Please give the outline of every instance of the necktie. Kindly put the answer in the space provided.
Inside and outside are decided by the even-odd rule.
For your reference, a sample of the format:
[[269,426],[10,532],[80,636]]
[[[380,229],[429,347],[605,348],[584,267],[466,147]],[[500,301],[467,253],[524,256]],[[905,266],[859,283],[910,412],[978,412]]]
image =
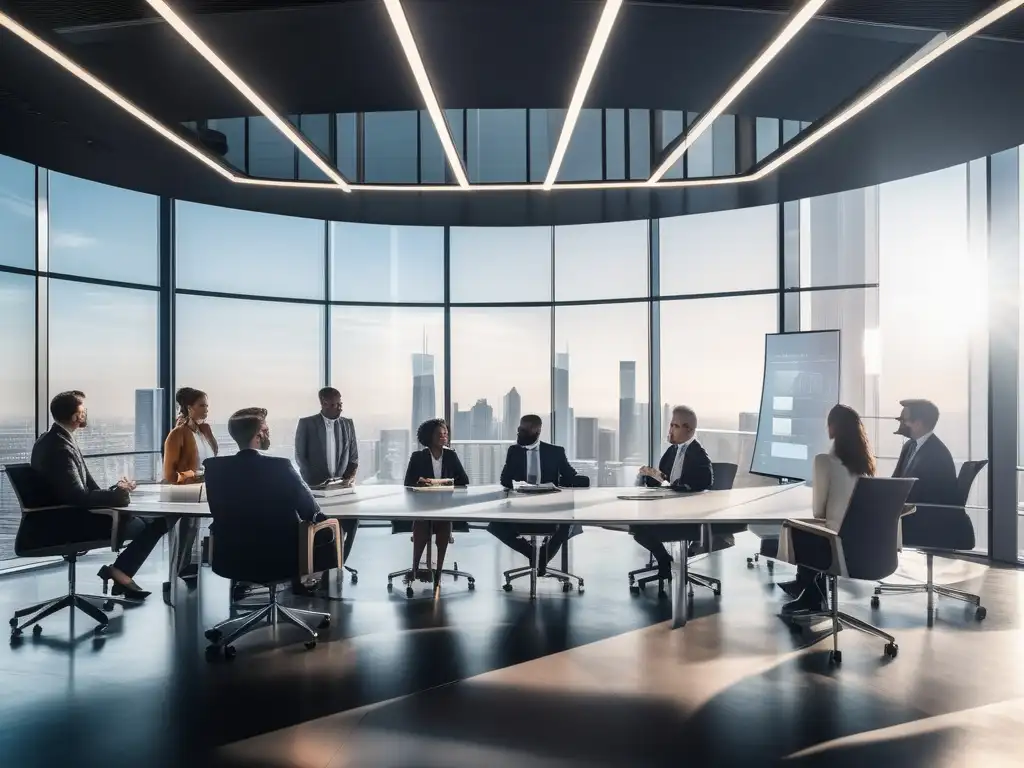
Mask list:
[[527,483],[532,484],[538,484],[539,480],[538,464],[539,452],[535,449],[527,449]]
[[340,468],[341,446],[341,434],[340,419],[335,419],[334,424],[335,454],[334,456],[335,466],[331,468],[332,475],[337,475],[338,471]]
[[916,455],[918,448],[918,444],[916,440],[911,442],[911,443],[907,453],[907,457],[903,467],[902,475],[906,476]]

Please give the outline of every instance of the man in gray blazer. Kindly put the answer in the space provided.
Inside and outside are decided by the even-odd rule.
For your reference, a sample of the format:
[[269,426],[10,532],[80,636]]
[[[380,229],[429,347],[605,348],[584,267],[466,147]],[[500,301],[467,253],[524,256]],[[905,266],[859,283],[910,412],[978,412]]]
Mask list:
[[[358,465],[358,446],[353,421],[342,416],[342,398],[340,392],[331,386],[319,390],[320,413],[299,420],[295,437],[296,459],[302,479],[310,486],[314,487],[332,479],[343,479],[349,484],[354,483]],[[343,520],[340,525],[345,533],[343,559],[347,564],[359,520]]]

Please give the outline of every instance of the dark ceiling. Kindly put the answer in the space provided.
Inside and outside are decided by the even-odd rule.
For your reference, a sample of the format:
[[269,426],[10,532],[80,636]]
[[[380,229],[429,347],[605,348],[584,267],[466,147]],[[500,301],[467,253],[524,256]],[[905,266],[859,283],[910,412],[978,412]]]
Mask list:
[[[940,168],[1024,143],[1024,42],[1024,15],[1019,10],[990,31],[1002,38],[972,39],[920,73],[862,115],[764,181],[736,186],[669,190],[399,193],[251,188],[225,182],[20,41],[0,29],[0,151],[68,173],[151,192],[215,204],[326,218],[437,224],[528,224],[634,218],[761,204],[866,185]],[[418,109],[421,99],[384,10],[379,0],[259,2],[185,0],[175,3],[199,34],[282,114]],[[407,15],[442,105],[455,108],[566,107],[601,6],[595,0],[403,0]],[[652,0],[623,7],[586,102],[587,107],[705,110],[777,31],[794,2],[720,0],[715,7],[679,0]],[[254,114],[251,107],[141,0],[85,3],[68,0],[0,0],[0,7],[165,123]],[[834,111],[929,40],[936,30],[954,29],[991,6],[990,2],[938,0],[834,0],[825,7],[830,18],[815,19],[729,111],[813,122]]]

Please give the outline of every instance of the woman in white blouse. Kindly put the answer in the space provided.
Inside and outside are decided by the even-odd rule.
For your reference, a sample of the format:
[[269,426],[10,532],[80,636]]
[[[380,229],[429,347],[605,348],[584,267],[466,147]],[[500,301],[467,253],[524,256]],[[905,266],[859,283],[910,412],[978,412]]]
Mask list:
[[[875,463],[862,420],[855,410],[846,405],[838,404],[832,408],[827,418],[828,434],[833,443],[830,452],[814,456],[812,480],[812,515],[831,530],[839,531],[858,478],[875,475]],[[824,592],[817,571],[799,566],[796,581],[779,584],[786,593],[797,598],[796,603],[791,603],[786,608],[816,610],[823,606]]]

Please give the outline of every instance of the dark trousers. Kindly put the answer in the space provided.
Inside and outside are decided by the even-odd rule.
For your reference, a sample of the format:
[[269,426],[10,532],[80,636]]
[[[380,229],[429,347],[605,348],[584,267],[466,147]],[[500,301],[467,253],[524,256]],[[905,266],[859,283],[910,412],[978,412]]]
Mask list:
[[121,540],[131,539],[121,551],[112,566],[130,577],[134,576],[163,536],[168,532],[169,526],[174,524],[175,520],[162,517],[147,519],[126,515],[127,519],[121,521]]
[[[359,524],[359,519],[346,519],[339,522],[344,535],[343,554],[343,560],[347,565]],[[319,532],[316,540],[319,541]],[[337,563],[335,565],[330,567],[337,567]]]
[[571,526],[567,525],[537,525],[510,523],[490,523],[486,529],[500,541],[525,557],[532,563],[533,549],[530,541],[522,537],[533,536],[549,536],[547,547],[541,553],[540,557],[542,564],[546,565],[558,552],[568,539]]
[[672,559],[660,537],[657,531],[647,530],[655,526],[637,526],[632,530],[635,541],[649,551],[654,557],[658,565],[660,571],[666,574],[670,572]]
[[[689,544],[688,556],[692,557],[707,551],[700,543],[701,531],[699,526],[659,525],[641,525],[631,527],[630,531],[636,541],[653,555],[661,571],[666,574],[671,568],[672,559],[663,542],[670,541],[688,540]],[[734,546],[734,534],[726,532],[713,533],[711,551],[715,552]]]

